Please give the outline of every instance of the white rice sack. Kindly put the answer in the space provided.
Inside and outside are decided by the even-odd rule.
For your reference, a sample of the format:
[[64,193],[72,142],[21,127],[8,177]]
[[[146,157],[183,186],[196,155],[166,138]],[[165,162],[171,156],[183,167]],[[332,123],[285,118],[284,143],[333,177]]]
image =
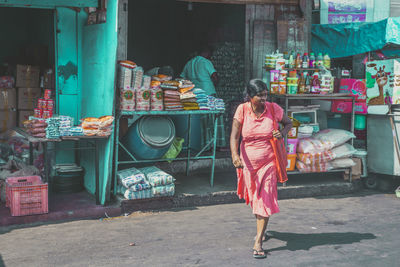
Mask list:
[[152,187],[152,193],[154,197],[172,196],[174,195],[175,191],[175,185],[173,184],[169,184],[171,185],[162,186]]
[[340,129],[325,129],[314,135],[314,138],[324,142],[328,142],[333,143],[333,147],[335,147],[343,144],[350,140],[351,138],[355,138],[356,136],[352,133],[348,131]]
[[334,169],[345,168],[349,168],[354,166],[357,164],[350,158],[342,158],[340,159],[336,159],[330,162],[330,164]]
[[154,166],[150,167],[147,167],[139,169],[142,173],[144,173],[148,182],[154,187],[165,185],[173,184],[175,180],[171,175]]
[[124,194],[124,196],[125,198],[130,200],[141,199],[152,198],[153,196],[152,191],[153,190],[149,189],[138,191],[132,191],[129,189],[127,189]]
[[128,169],[122,170],[117,172],[117,175],[119,183],[123,185],[125,188],[129,188],[133,185],[140,183],[143,183],[145,180],[145,176],[142,172],[135,168],[130,168]]
[[351,145],[347,143],[344,144],[339,146],[332,149],[332,151],[334,159],[345,158],[347,158],[353,155],[357,150]]
[[313,138],[303,138],[301,139],[300,139],[298,144],[297,151],[301,153],[306,153],[315,154],[330,150],[334,147],[332,142],[327,142],[323,141]]

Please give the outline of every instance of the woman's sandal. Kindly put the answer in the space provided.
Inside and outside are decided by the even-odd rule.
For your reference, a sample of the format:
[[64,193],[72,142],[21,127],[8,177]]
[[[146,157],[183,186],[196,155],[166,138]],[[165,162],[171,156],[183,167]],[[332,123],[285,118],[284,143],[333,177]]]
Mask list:
[[253,257],[257,259],[262,259],[266,258],[266,255],[265,251],[261,249],[262,250],[259,250],[253,249]]

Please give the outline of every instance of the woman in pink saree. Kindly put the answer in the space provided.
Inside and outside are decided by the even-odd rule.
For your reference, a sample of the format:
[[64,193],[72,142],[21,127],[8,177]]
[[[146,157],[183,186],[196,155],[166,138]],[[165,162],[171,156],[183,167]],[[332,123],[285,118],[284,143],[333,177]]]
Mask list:
[[[257,221],[257,233],[253,249],[253,257],[258,258],[265,258],[266,254],[262,247],[263,240],[270,215],[280,212],[277,200],[277,179],[275,159],[275,155],[270,141],[273,137],[277,138],[281,138],[286,135],[292,126],[291,120],[285,115],[283,110],[278,104],[267,102],[267,87],[265,83],[257,79],[253,79],[248,84],[246,90],[248,101],[238,106],[234,116],[230,141],[232,160],[234,165],[237,169],[238,177],[238,186],[237,191],[239,198],[245,198],[246,204],[250,204]],[[282,124],[284,128],[280,131],[274,129],[274,121]],[[242,138],[240,145],[240,155],[239,152],[239,140],[241,136]]]

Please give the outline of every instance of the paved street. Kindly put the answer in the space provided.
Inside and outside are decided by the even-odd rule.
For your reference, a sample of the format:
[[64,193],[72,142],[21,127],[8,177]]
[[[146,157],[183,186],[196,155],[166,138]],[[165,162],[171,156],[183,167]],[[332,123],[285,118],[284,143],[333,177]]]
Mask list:
[[253,259],[251,255],[252,241],[255,234],[255,220],[249,208],[243,204],[231,204],[161,212],[133,214],[129,216],[110,219],[67,222],[39,225],[27,225],[20,227],[9,227],[0,229],[0,265],[11,266],[244,266],[399,266],[400,228],[400,200],[393,195],[364,191],[355,195],[350,195],[320,198],[293,199],[280,201],[281,213],[272,217],[268,230],[272,237],[263,245],[268,251],[267,259],[259,260]]

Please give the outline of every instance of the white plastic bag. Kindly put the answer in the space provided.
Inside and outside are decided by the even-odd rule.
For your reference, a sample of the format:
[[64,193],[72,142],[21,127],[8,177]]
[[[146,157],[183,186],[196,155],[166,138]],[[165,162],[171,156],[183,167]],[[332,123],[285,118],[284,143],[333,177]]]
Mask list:
[[298,143],[297,151],[301,153],[309,153],[313,154],[320,153],[325,151],[330,150],[333,148],[333,143],[329,142],[322,141],[314,138],[303,138],[299,140],[299,145]]
[[331,166],[335,169],[344,168],[349,168],[354,166],[357,164],[350,158],[342,158],[340,159],[336,159],[330,162]]
[[325,129],[314,135],[314,138],[324,142],[328,142],[333,143],[333,147],[335,147],[341,145],[345,143],[352,138],[353,138],[357,137],[352,133],[348,131],[340,129]]
[[352,156],[357,150],[351,145],[347,143],[344,144],[339,146],[332,149],[332,151],[334,159],[344,158]]

